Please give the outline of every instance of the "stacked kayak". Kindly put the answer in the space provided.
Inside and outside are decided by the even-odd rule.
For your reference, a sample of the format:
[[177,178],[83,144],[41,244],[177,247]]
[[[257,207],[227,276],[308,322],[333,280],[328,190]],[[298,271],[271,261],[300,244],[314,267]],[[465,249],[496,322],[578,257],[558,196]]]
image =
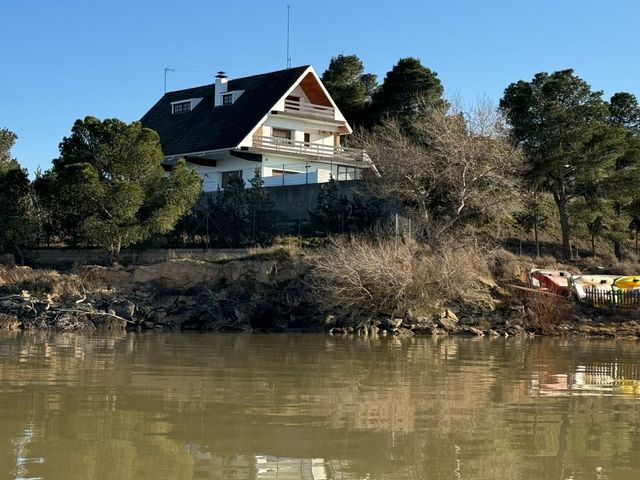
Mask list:
[[623,277],[612,275],[582,275],[571,277],[570,282],[572,291],[579,301],[590,303],[596,306],[616,305],[622,307],[628,308],[640,306],[640,276],[627,276]]
[[568,271],[535,268],[530,270],[528,277],[529,287],[544,293],[576,298],[578,301],[598,307],[614,306],[618,308],[629,308],[640,309],[640,275],[634,276],[626,276],[595,274],[571,275]]
[[571,286],[573,292],[580,301],[584,301],[588,296],[593,297],[595,296],[604,298],[604,294],[612,292],[614,282],[620,277],[612,275],[580,275],[571,277]]
[[571,276],[569,272],[557,270],[539,269],[532,269],[529,274],[529,282],[531,287],[559,295],[564,296],[569,296],[569,280]]

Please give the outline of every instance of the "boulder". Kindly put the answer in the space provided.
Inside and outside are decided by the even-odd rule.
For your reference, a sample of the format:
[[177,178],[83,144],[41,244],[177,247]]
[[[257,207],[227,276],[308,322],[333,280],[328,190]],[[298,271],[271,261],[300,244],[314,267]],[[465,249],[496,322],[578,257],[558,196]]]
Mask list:
[[430,319],[426,317],[418,317],[412,325],[412,332],[419,334],[429,334],[434,335],[438,334],[439,329],[436,323]]
[[111,315],[105,314],[98,314],[93,316],[92,317],[92,321],[95,326],[98,330],[111,331],[123,331],[126,329],[128,322],[120,318],[115,317]]
[[57,331],[69,332],[73,331],[88,332],[95,332],[96,328],[93,322],[89,320],[86,316],[82,314],[80,315],[68,313],[64,313],[56,317],[55,321],[49,324],[50,328]]
[[401,327],[404,319],[395,317],[396,318],[388,317],[384,317],[381,323],[384,329],[391,330],[389,331],[394,331]]
[[414,332],[411,330],[401,327],[397,330],[397,334],[401,336],[410,336],[414,335]]
[[198,304],[199,304],[199,300],[197,296],[190,296],[185,295],[177,297],[177,301],[178,303],[185,306],[194,306]]
[[450,309],[446,309],[437,320],[438,325],[442,328],[447,331],[452,331],[457,330],[459,321],[456,315]]
[[337,321],[336,317],[333,315],[329,315],[325,318],[324,323],[325,327],[330,328],[334,327],[336,325]]
[[484,332],[481,330],[471,326],[466,326],[465,329],[465,331],[472,334],[476,336],[484,336]]
[[0,314],[0,331],[16,331],[20,329],[21,323],[15,316]]
[[[175,328],[180,328],[182,325],[190,320],[191,314],[189,313],[174,313],[166,315],[162,320],[161,323],[168,326]],[[153,322],[148,321],[144,324],[149,323],[153,324]]]
[[132,302],[128,300],[123,299],[112,303],[107,310],[114,313],[114,314],[127,320],[133,320],[136,309],[136,305]]

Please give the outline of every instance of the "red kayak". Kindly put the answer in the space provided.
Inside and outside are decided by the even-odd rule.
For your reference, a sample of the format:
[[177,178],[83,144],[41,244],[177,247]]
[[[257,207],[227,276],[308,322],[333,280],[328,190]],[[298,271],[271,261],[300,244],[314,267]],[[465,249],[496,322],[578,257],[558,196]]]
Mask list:
[[570,291],[568,282],[571,275],[569,272],[557,270],[533,269],[530,273],[529,280],[532,287],[547,291],[563,296],[569,296]]

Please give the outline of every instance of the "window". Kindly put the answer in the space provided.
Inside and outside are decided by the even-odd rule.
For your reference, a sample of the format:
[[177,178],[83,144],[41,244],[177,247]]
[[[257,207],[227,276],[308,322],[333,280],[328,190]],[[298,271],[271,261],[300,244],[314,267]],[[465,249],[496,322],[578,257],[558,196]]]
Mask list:
[[185,102],[180,102],[172,104],[172,112],[173,114],[189,112],[191,111],[191,101],[183,101]]
[[273,128],[272,131],[272,135],[274,138],[276,143],[281,143],[286,144],[291,143],[292,137],[292,131],[287,129]]
[[222,105],[231,105],[233,102],[233,94],[223,94],[222,97]]
[[272,176],[279,176],[297,174],[303,173],[305,172],[294,171],[290,170],[276,169],[272,169]]
[[227,186],[231,180],[231,179],[236,178],[242,179],[243,178],[241,169],[237,171],[234,171],[222,172],[221,177],[221,185],[223,189],[227,187]]
[[310,133],[304,133],[304,141],[305,145],[311,144],[310,143]]

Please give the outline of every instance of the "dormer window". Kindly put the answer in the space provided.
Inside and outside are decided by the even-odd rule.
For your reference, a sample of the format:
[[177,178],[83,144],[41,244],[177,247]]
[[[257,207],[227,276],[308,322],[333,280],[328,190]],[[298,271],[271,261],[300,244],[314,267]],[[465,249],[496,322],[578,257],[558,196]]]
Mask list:
[[190,112],[192,108],[191,107],[191,101],[189,100],[190,101],[185,101],[173,103],[172,106],[172,112],[173,114]]
[[231,105],[233,102],[233,94],[229,93],[230,94],[223,94],[222,97],[222,105]]
[[171,102],[171,113],[174,114],[186,113],[190,112],[196,108],[198,104],[202,101],[202,97],[198,98],[190,98],[177,101]]

